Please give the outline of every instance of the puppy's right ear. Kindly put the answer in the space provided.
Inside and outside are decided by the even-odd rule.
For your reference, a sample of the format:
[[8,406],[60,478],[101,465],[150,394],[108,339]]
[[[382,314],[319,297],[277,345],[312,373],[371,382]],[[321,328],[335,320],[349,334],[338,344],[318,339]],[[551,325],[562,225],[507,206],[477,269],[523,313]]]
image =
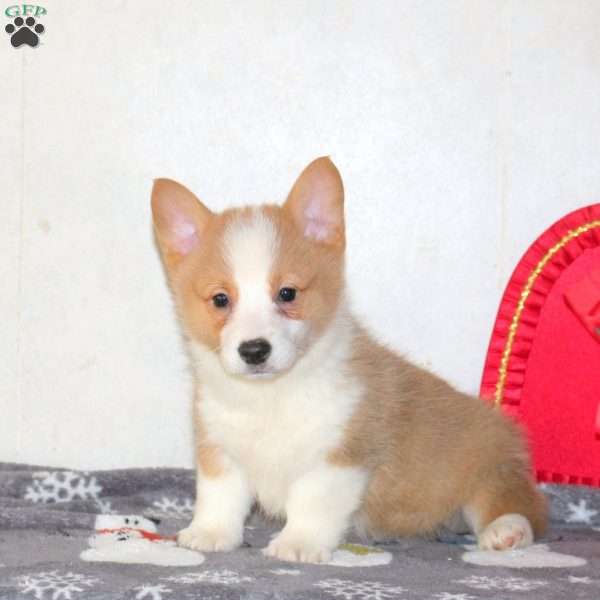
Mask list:
[[154,225],[157,240],[164,262],[168,268],[174,268],[201,243],[203,233],[213,213],[203,205],[193,193],[181,184],[169,179],[156,179],[153,186],[151,200]]

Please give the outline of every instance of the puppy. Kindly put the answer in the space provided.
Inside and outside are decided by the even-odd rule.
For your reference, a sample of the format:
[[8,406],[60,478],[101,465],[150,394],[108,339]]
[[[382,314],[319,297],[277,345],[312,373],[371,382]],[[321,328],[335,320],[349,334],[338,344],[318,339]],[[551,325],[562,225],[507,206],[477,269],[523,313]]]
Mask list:
[[377,539],[432,533],[442,526],[468,525],[483,549],[508,549],[526,546],[545,530],[546,507],[530,476],[527,451],[518,429],[488,404],[459,392],[441,379],[417,367],[372,339],[348,311],[344,279],[345,236],[342,180],[329,158],[318,158],[301,173],[284,204],[253,206],[213,213],[182,185],[164,178],[154,181],[152,206],[156,237],[190,353],[196,382],[194,402],[197,468],[197,500],[193,521],[177,535],[180,545],[202,551],[229,551],[242,544],[244,521],[255,500],[268,515],[285,518],[283,530],[264,548],[265,555],[287,561],[326,562],[349,528],[354,527],[360,534]]

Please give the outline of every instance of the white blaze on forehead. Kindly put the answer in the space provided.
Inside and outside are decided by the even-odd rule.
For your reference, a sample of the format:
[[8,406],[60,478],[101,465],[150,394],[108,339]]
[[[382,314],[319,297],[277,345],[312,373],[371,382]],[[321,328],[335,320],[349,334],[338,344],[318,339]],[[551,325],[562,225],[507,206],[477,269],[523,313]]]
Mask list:
[[231,223],[226,230],[224,238],[224,256],[230,268],[238,290],[239,302],[239,309],[245,311],[249,310],[264,311],[266,305],[270,303],[269,281],[274,260],[278,247],[277,231],[273,222],[260,209],[252,209],[251,214],[243,216]]
[[260,338],[267,340],[271,347],[269,357],[261,367],[263,373],[278,373],[292,367],[298,356],[298,349],[302,347],[309,330],[305,323],[299,320],[286,318],[278,309],[271,288],[271,277],[274,264],[281,243],[275,223],[259,208],[253,208],[240,216],[227,227],[223,240],[223,254],[231,272],[237,291],[237,298],[231,314],[221,332],[220,359],[227,372],[234,374],[246,374],[253,371],[253,366],[246,363],[239,354],[239,345],[245,341]]

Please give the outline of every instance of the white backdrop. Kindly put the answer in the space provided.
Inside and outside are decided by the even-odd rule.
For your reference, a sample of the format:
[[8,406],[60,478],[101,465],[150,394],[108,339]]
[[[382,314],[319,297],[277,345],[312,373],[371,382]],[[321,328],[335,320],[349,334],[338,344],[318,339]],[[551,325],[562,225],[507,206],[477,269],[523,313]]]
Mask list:
[[46,27],[40,47],[14,49],[3,31],[0,47],[1,180],[0,259],[0,460],[86,468],[191,465],[190,384],[172,308],[151,234],[149,200],[152,178],[164,176],[180,179],[216,210],[231,204],[282,200],[300,170],[317,155],[330,154],[346,179],[349,250],[349,287],[356,310],[380,338],[446,377],[466,391],[476,392],[497,304],[510,272],[526,247],[547,226],[568,211],[600,199],[600,4],[596,1],[348,1],[59,1],[43,1],[47,14],[39,19]]

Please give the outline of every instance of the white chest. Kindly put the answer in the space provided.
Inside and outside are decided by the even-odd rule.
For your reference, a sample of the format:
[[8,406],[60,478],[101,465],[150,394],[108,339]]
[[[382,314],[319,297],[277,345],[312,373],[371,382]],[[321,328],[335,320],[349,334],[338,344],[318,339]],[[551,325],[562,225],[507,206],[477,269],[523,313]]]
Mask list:
[[209,439],[220,446],[243,470],[253,493],[267,512],[283,516],[289,485],[325,458],[326,453],[340,443],[344,429],[360,396],[360,389],[357,384],[339,376],[324,375],[308,377],[296,382],[282,381],[256,386],[231,382],[222,386],[200,386],[199,413]]

